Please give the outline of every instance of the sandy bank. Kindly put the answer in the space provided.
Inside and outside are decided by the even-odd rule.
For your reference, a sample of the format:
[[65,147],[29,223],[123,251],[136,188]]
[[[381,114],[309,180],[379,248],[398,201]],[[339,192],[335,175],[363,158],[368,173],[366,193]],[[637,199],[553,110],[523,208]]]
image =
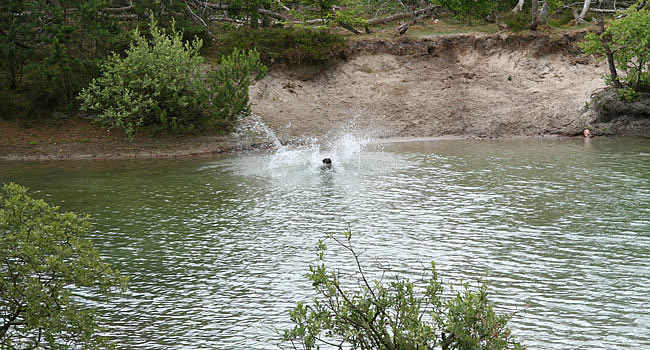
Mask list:
[[305,137],[327,137],[335,130],[346,129],[377,137],[409,137],[456,136],[497,137],[560,135],[568,136],[581,133],[583,128],[594,124],[594,115],[585,112],[591,93],[605,86],[601,77],[604,67],[587,57],[581,56],[575,45],[585,33],[572,33],[561,36],[535,35],[510,36],[502,35],[464,35],[390,41],[358,42],[353,44],[349,59],[333,68],[314,73],[298,69],[276,69],[252,88],[253,110],[278,132],[281,139],[290,140]]

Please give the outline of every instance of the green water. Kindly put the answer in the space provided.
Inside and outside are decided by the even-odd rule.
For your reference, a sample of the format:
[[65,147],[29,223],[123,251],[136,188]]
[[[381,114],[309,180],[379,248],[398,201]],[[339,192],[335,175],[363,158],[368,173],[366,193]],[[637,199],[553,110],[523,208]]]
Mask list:
[[[287,310],[299,300],[311,299],[310,285],[303,276],[314,259],[314,244],[328,233],[342,233],[349,223],[371,275],[379,263],[409,277],[419,273],[423,264],[435,259],[440,275],[450,283],[479,278],[489,272],[490,289],[501,311],[519,311],[511,322],[515,332],[530,349],[642,349],[650,345],[650,139],[530,140],[489,142],[451,141],[372,145],[349,136],[327,147],[213,158],[163,160],[105,161],[0,162],[0,182],[15,181],[30,187],[35,195],[68,210],[92,214],[93,239],[105,259],[132,277],[129,292],[108,303],[97,303],[109,333],[123,349],[272,349],[277,339],[273,329],[287,326]],[[335,172],[321,174],[316,167],[323,156],[333,157]],[[349,268],[349,258],[334,250],[333,263]]]

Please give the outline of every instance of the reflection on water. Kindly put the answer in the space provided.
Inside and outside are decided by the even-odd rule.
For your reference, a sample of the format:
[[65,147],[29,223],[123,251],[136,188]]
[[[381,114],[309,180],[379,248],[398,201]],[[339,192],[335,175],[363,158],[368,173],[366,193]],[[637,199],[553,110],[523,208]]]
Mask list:
[[[297,301],[311,298],[310,285],[303,276],[314,257],[316,241],[328,233],[342,233],[349,222],[371,272],[378,261],[405,275],[417,273],[431,260],[435,260],[441,276],[450,282],[480,278],[489,272],[490,287],[501,311],[520,311],[511,322],[516,332],[531,349],[630,349],[650,346],[650,208],[650,141],[642,139],[594,139],[590,140],[470,142],[452,141],[375,145],[351,138],[327,147],[211,159],[139,161],[0,162],[0,180],[20,182],[64,209],[91,213],[95,224],[94,240],[106,259],[131,276],[130,290],[117,300],[98,304],[106,313],[109,332],[123,349],[273,349],[276,329],[287,325],[287,310]],[[334,171],[321,174],[317,167],[323,157],[334,159]],[[342,266],[348,257],[334,252],[333,258]]]

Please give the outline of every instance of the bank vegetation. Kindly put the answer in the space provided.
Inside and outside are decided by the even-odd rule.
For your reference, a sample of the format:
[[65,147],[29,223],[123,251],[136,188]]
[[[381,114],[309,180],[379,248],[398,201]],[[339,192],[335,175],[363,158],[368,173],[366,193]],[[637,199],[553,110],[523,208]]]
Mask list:
[[[349,42],[361,37],[395,37],[412,35],[414,26],[429,25],[435,33],[434,23],[453,23],[462,31],[549,31],[587,25],[593,26],[594,33],[584,46],[586,52],[606,57],[610,67],[608,80],[623,98],[631,101],[648,89],[648,8],[646,1],[490,0],[169,0],[162,1],[112,0],[6,0],[0,6],[1,99],[0,118],[17,120],[26,125],[39,125],[37,121],[83,117],[113,128],[122,128],[132,138],[135,127],[150,125],[153,131],[190,131],[198,129],[228,130],[237,116],[249,113],[248,96],[241,95],[251,81],[246,73],[262,78],[266,66],[277,64],[322,66],[334,63],[344,57]],[[183,63],[162,59],[184,55],[188,59]]]

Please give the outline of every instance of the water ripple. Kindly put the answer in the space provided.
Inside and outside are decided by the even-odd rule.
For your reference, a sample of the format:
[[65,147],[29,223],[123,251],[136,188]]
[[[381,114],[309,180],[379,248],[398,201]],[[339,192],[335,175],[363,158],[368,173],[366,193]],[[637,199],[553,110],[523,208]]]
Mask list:
[[[646,140],[593,139],[588,145],[580,141],[447,142],[407,144],[371,148],[361,147],[358,140],[350,139],[330,149],[289,150],[273,155],[255,154],[206,160],[49,163],[3,163],[0,180],[19,180],[67,209],[92,213],[96,231],[93,237],[106,259],[131,276],[130,289],[117,299],[98,303],[109,331],[121,349],[270,349],[277,340],[275,330],[288,326],[287,312],[298,300],[307,301],[313,296],[304,274],[315,257],[315,242],[329,233],[342,233],[350,223],[369,275],[379,277],[381,268],[389,268],[403,276],[417,278],[430,261],[435,259],[440,275],[451,284],[487,277],[499,311],[517,312],[511,325],[530,349],[625,349],[650,347],[650,212],[650,142]],[[350,272],[349,257],[343,251],[332,249],[332,263]],[[316,167],[325,155],[334,158],[335,172],[321,174]]]

